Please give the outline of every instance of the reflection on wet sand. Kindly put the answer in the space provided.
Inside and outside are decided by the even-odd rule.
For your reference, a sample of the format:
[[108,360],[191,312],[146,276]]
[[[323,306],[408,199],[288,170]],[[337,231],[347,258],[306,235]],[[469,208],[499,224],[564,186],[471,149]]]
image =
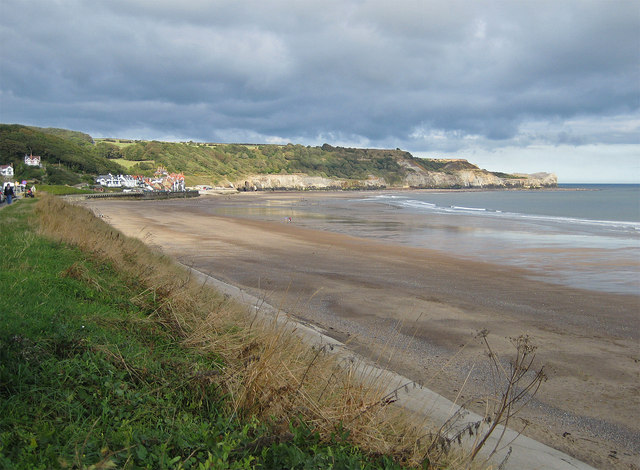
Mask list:
[[[550,378],[538,396],[537,405],[522,415],[531,421],[527,434],[597,466],[608,466],[607,453],[614,447],[620,456],[640,454],[640,425],[633,415],[640,406],[638,375],[640,333],[638,296],[581,290],[531,279],[531,269],[449,256],[441,252],[397,243],[398,229],[419,222],[399,219],[384,213],[374,218],[362,208],[357,220],[376,219],[384,228],[371,229],[377,240],[313,229],[331,226],[321,213],[338,219],[335,197],[316,196],[318,214],[292,216],[293,223],[285,223],[293,196],[286,194],[280,206],[258,207],[265,200],[278,199],[279,195],[248,195],[235,198],[204,198],[197,201],[136,202],[100,201],[90,203],[128,235],[150,239],[167,253],[204,272],[244,288],[295,315],[322,326],[370,358],[382,358],[385,364],[449,397],[468,399],[485,390],[484,349],[473,337],[483,328],[490,329],[492,345],[500,355],[512,352],[509,338],[529,333],[539,346],[539,362],[545,364]],[[380,244],[381,233],[393,236]]]

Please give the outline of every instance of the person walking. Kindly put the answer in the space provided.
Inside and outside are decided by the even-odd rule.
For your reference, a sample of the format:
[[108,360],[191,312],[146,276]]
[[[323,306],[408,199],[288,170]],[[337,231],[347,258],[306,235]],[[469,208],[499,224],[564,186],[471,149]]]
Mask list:
[[10,184],[6,184],[4,191],[4,193],[8,205],[12,203],[13,197],[15,197],[14,193],[13,188]]

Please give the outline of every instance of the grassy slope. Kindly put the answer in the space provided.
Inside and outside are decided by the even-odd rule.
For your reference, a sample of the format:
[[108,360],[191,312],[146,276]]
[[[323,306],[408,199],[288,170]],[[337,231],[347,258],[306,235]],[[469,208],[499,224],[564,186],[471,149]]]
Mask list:
[[[59,232],[71,217],[77,217],[74,235],[88,228],[69,207],[49,202],[35,212],[35,201],[21,201],[0,211],[0,246],[4,255],[1,262],[0,335],[0,467],[7,468],[111,468],[372,468],[396,466],[390,457],[371,457],[342,439],[352,431],[335,422],[330,433],[317,431],[322,427],[310,420],[298,421],[294,412],[285,420],[273,410],[261,408],[278,400],[266,384],[259,390],[268,394],[261,403],[253,387],[253,400],[237,398],[249,385],[247,381],[236,388],[233,376],[250,376],[253,365],[227,372],[234,364],[234,348],[215,338],[209,347],[204,347],[201,331],[188,326],[197,319],[181,316],[181,301],[194,310],[198,309],[193,300],[172,296],[178,289],[159,281],[151,287],[145,273],[155,272],[167,260],[155,260],[135,272],[137,262],[113,261],[108,244],[88,250],[37,233],[41,224],[55,230],[53,220],[60,220]],[[111,241],[124,258],[136,258],[139,247],[121,239],[118,233],[99,224],[90,229],[96,237]],[[212,294],[204,300],[217,312],[226,308],[224,300]],[[254,337],[237,353],[257,348]],[[207,336],[207,340],[224,329],[219,322]],[[295,366],[291,366],[291,383],[295,383]],[[314,362],[303,364],[306,374]]]
[[[93,139],[87,134],[62,129],[42,128],[0,124],[0,163],[14,163],[17,179],[34,179],[52,184],[73,184],[83,181],[91,182],[96,174],[127,172],[133,174],[151,176],[160,164],[172,172],[184,173],[188,184],[216,184],[240,180],[245,176],[259,174],[288,174],[303,173],[308,175],[357,180],[365,180],[371,176],[384,178],[390,186],[401,183],[408,171],[399,161],[408,160],[428,171],[451,172],[461,168],[478,169],[473,164],[416,158],[402,150],[365,149],[334,147],[326,144],[321,147],[294,145],[219,144],[186,142],[182,143],[115,139]],[[21,164],[24,154],[30,152],[43,157],[44,169],[35,169]],[[512,178],[512,175],[494,173],[501,177]]]
[[[124,141],[120,139],[98,139],[94,142],[87,134],[59,129],[50,129],[0,124],[0,163],[13,163],[18,177],[26,179],[37,178],[41,181],[54,180],[69,180],[54,182],[70,183],[77,182],[88,174],[123,172],[126,165],[127,172],[148,175],[152,175],[158,165],[162,165],[172,172],[182,172],[188,177],[200,181],[213,182],[234,181],[250,174],[305,173],[311,175],[352,179],[366,179],[371,175],[381,177],[392,183],[401,181],[405,171],[395,159],[411,157],[408,153],[397,150],[347,149],[325,145],[321,147],[308,147],[300,145],[261,145],[178,143],[150,141]],[[41,156],[50,174],[26,167],[21,163],[24,154],[31,152]]]
[[90,194],[94,192],[87,189],[81,189],[65,185],[38,185],[35,191],[45,192],[49,194],[56,195],[62,195],[85,194]]
[[[216,184],[240,180],[245,176],[259,174],[289,174],[302,173],[315,176],[356,180],[365,180],[371,176],[384,178],[390,186],[401,183],[408,171],[399,161],[408,160],[428,171],[451,172],[461,168],[476,169],[475,165],[417,158],[399,149],[365,149],[334,147],[326,144],[321,147],[294,145],[219,144],[186,142],[182,143],[115,139],[92,139],[89,135],[69,130],[0,124],[0,163],[13,163],[18,179],[33,179],[54,184],[74,184],[81,181],[92,181],[92,175],[123,172],[151,176],[160,164],[172,172],[184,173],[188,184]],[[43,157],[46,169],[34,169],[21,164],[23,155],[31,151]],[[497,174],[508,179],[512,175]]]
[[[92,144],[90,136],[76,132],[57,129],[46,129],[15,125],[0,124],[0,164],[13,164],[16,179],[35,180],[52,184],[74,184],[84,181],[93,181],[93,175],[110,172],[117,173],[124,171],[123,167],[103,156],[102,150]],[[31,152],[42,157],[43,168],[35,168],[24,165],[24,155]]]
[[135,162],[141,162],[136,166],[130,167],[130,171],[136,171],[149,174],[153,169],[148,165],[151,161],[164,166],[170,171],[183,173],[189,177],[207,177],[213,182],[234,181],[250,174],[281,174],[303,173],[320,176],[353,179],[367,179],[370,175],[384,177],[387,181],[396,182],[401,180],[405,171],[396,161],[397,158],[406,158],[407,153],[394,150],[348,149],[327,146],[319,147],[307,147],[300,145],[284,145],[205,144],[157,142],[139,141],[117,149],[122,158]]
[[[111,160],[120,165],[128,170],[129,170],[136,165],[140,164],[139,163],[134,161],[127,160],[120,158],[116,159]],[[155,162],[152,160],[149,160],[144,162],[149,164],[155,166]]]

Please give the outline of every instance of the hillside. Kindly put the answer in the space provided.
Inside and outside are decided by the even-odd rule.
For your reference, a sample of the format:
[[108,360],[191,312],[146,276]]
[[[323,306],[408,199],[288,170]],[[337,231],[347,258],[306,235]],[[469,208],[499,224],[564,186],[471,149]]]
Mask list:
[[[151,176],[158,166],[164,166],[169,172],[184,173],[188,185],[205,184],[253,189],[348,189],[408,187],[416,188],[515,187],[555,186],[557,181],[554,175],[511,175],[483,170],[465,160],[457,159],[427,159],[417,158],[402,150],[333,147],[327,144],[317,147],[290,144],[284,145],[262,144],[219,144],[215,143],[138,141],[110,138],[94,140],[91,136],[78,132],[60,129],[30,127],[18,125],[0,125],[0,164],[12,164],[19,179],[30,179],[53,184],[75,184],[83,181],[91,183],[96,175],[107,173],[125,173]],[[43,168],[26,167],[23,162],[24,155],[31,152],[42,157]]]
[[[32,180],[54,184],[76,184],[83,181],[92,182],[95,174],[124,171],[122,166],[104,157],[101,146],[94,144],[90,136],[77,132],[60,129],[26,127],[28,126],[0,124],[0,164],[12,164],[17,178]],[[30,154],[42,156],[43,168],[29,167],[24,164],[24,154]]]

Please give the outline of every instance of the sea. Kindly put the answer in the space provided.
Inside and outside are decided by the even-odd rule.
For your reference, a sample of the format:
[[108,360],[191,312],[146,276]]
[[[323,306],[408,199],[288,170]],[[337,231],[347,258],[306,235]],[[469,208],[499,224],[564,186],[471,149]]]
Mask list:
[[243,207],[243,214],[229,214],[290,222],[310,228],[375,239],[383,242],[435,250],[458,257],[524,268],[531,278],[582,289],[625,294],[640,295],[640,184],[564,184],[555,189],[534,190],[408,191],[360,192],[344,197],[317,197],[265,202],[253,207]]

